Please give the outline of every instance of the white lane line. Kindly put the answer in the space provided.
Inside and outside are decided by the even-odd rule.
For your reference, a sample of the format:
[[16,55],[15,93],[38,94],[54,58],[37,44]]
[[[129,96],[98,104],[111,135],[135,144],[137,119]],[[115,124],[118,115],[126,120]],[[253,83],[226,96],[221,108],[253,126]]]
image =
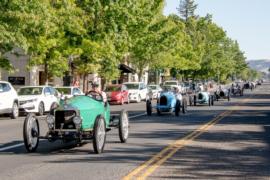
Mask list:
[[133,115],[135,116],[129,116],[129,119],[134,119],[132,118],[140,117],[146,115],[146,113],[142,113],[144,114]]
[[[15,148],[22,146],[24,146],[24,143],[19,143],[21,144],[17,144],[5,147],[1,148],[0,147],[0,152]],[[142,113],[144,114],[140,114],[128,117],[131,119],[138,117],[140,117],[146,115],[146,113]]]
[[19,143],[21,144],[17,144],[5,147],[1,148],[0,149],[0,153],[2,151],[6,151],[7,150],[19,147],[24,145],[24,143]]

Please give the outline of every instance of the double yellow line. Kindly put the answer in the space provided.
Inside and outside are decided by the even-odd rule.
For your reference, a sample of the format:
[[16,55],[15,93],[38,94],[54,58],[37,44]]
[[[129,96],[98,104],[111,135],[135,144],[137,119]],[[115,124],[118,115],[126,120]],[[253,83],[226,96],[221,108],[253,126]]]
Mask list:
[[148,177],[150,175],[159,167],[171,157],[180,149],[184,147],[184,146],[192,141],[206,131],[225,117],[230,115],[233,111],[234,110],[230,110],[222,113],[210,121],[194,131],[189,134],[183,138],[176,141],[172,143],[150,159],[135,169],[124,177],[123,178],[124,180],[135,179],[144,179]]
[[250,99],[244,99],[229,110],[222,113],[207,123],[200,127],[183,138],[176,141],[170,144],[160,152],[144,163],[138,167],[136,168],[124,177],[123,176],[123,180],[136,179],[145,179],[150,175],[159,167],[171,157],[179,150],[185,146],[187,144],[191,142],[196,138],[205,132],[224,118],[230,115],[233,111],[238,109],[239,108],[238,104],[246,102]]

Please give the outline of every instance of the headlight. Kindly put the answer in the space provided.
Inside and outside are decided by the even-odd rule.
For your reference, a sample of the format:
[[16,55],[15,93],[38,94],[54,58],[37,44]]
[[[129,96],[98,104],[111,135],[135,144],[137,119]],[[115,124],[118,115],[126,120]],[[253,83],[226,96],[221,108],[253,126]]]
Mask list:
[[52,129],[54,127],[54,123],[55,121],[54,116],[50,115],[49,114],[46,118],[46,119],[49,129]]
[[77,116],[76,115],[73,119],[73,123],[74,123],[77,129],[79,129],[81,125],[82,121],[81,117]]

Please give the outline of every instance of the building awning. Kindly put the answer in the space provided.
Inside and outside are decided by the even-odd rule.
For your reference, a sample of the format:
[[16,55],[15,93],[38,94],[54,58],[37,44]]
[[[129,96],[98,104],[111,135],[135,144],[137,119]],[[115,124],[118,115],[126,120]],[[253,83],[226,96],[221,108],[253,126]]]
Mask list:
[[136,71],[130,67],[124,64],[119,64],[119,67],[118,67],[120,71],[121,69],[122,73],[132,73],[132,74],[136,73]]

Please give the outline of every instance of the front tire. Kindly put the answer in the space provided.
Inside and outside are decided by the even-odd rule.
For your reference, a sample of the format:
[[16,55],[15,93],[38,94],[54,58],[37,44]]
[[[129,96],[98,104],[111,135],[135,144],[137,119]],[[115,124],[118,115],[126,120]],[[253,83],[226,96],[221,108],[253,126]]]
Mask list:
[[141,96],[139,94],[137,101],[137,103],[140,103],[141,101]]
[[197,97],[198,96],[194,95],[194,106],[198,105],[197,104]]
[[175,116],[179,116],[181,108],[181,104],[179,100],[176,101],[175,110]]
[[127,140],[129,135],[129,121],[127,112],[124,110],[122,110],[120,115],[119,124],[119,136],[121,143],[126,143]]
[[146,103],[146,107],[147,115],[150,116],[152,115],[152,105],[150,100],[147,100]]
[[35,115],[31,113],[30,114],[29,113],[25,119],[23,127],[23,135],[24,143],[25,147],[28,152],[35,152],[38,146],[39,142],[39,136],[40,132],[39,125],[38,121]]
[[97,154],[99,154],[103,152],[105,146],[106,136],[106,126],[104,118],[102,116],[98,116],[95,121],[94,127],[93,138],[93,144],[94,152]]
[[44,103],[42,102],[40,102],[38,108],[38,116],[42,116],[44,113]]
[[18,103],[16,102],[14,102],[12,107],[12,111],[10,115],[11,119],[15,119],[18,118],[19,114],[19,112]]

